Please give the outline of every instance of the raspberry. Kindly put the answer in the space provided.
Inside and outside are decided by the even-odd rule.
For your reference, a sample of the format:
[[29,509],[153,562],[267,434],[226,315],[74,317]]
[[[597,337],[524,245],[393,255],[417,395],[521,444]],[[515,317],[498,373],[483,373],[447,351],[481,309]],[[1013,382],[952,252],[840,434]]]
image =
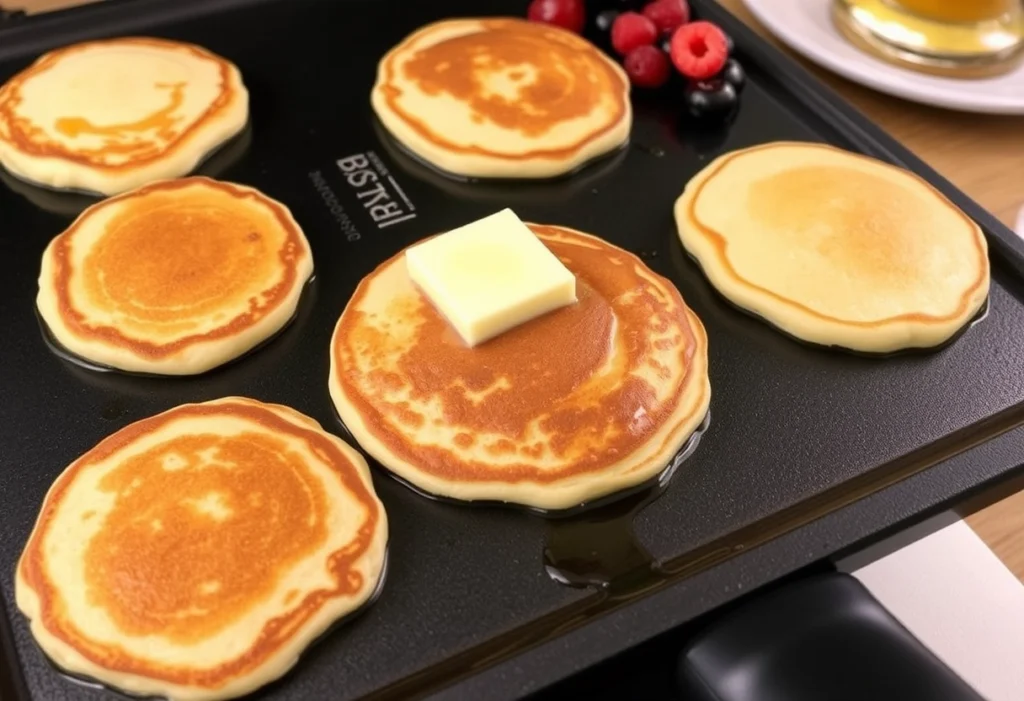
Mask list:
[[669,77],[670,71],[670,63],[666,54],[655,46],[649,45],[635,47],[625,56],[624,67],[632,83],[638,87],[647,88],[656,88],[665,84]]
[[625,12],[617,17],[612,26],[611,35],[611,42],[614,49],[621,55],[627,54],[636,47],[653,44],[657,38],[657,29],[651,20],[636,12]]
[[680,26],[672,36],[670,47],[671,59],[678,71],[685,76],[694,80],[704,80],[716,75],[724,67],[728,57],[728,44],[725,34],[715,25],[706,21],[699,21]]
[[584,0],[533,0],[530,4],[527,11],[527,18],[531,21],[557,26],[578,34],[582,32],[585,24]]
[[686,0],[656,0],[647,4],[642,10],[642,14],[652,21],[662,34],[669,34],[673,32],[680,26],[689,21],[690,9]]

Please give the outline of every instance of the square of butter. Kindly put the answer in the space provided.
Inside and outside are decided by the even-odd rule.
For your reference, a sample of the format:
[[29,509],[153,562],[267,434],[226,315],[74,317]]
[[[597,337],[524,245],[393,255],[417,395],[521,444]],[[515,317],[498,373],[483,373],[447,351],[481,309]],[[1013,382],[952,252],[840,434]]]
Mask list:
[[407,249],[405,257],[408,273],[414,282],[469,346],[475,346],[527,321],[576,301],[575,277],[509,208]]

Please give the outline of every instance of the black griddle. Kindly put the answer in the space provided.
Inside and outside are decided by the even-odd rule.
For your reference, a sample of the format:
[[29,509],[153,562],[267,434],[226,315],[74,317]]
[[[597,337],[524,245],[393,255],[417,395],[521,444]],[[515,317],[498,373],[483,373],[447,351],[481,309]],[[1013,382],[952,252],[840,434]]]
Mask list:
[[[13,570],[48,486],[65,466],[112,431],[178,404],[236,394],[291,405],[343,436],[327,390],[329,336],[359,279],[392,253],[419,239],[512,205],[523,219],[566,225],[594,233],[641,255],[654,270],[672,279],[706,326],[710,338],[711,426],[667,486],[564,520],[506,508],[460,506],[424,499],[378,470],[373,477],[391,521],[389,578],[376,605],[308,650],[291,674],[254,694],[256,699],[511,698],[532,691],[695,617],[757,586],[918,519],[1017,473],[1024,458],[1024,243],[961,193],[710,0],[690,0],[699,14],[722,25],[733,38],[750,78],[734,121],[716,128],[683,121],[681,95],[638,96],[631,147],[568,178],[540,184],[458,182],[439,176],[402,154],[376,126],[367,100],[379,57],[412,29],[441,17],[525,13],[526,0],[401,2],[370,0],[112,0],[34,19],[0,30],[0,79],[5,80],[47,49],[100,36],[146,34],[197,42],[239,64],[251,93],[252,131],[241,152],[207,163],[203,172],[257,187],[290,206],[313,246],[317,277],[289,328],[258,352],[197,378],[153,378],[98,372],[64,361],[48,348],[33,310],[38,266],[44,245],[67,226],[84,200],[0,182],[0,505],[0,572],[5,616],[0,616],[0,646],[10,670],[0,683],[3,698],[98,701],[121,695],[66,679],[45,660],[13,602]],[[906,166],[927,178],[984,227],[992,250],[993,284],[987,316],[938,352],[869,358],[802,345],[733,308],[714,291],[678,243],[670,206],[690,176],[723,151],[780,139],[827,142]],[[367,158],[406,218],[383,225],[372,219],[336,162],[353,157]],[[571,574],[577,588],[558,583],[550,574]]]

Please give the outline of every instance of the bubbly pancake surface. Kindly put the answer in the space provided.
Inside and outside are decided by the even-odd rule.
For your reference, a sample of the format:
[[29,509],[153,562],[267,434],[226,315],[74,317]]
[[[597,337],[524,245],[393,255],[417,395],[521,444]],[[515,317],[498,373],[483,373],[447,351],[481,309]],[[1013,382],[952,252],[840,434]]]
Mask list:
[[33,636],[58,666],[133,693],[162,695],[172,699],[221,699],[242,695],[286,673],[306,646],[335,621],[370,601],[383,575],[387,538],[387,517],[374,492],[366,463],[359,453],[295,410],[242,398],[229,398],[206,403],[185,405],[135,423],[110,436],[69,466],[51,487],[17,569],[16,596],[19,608],[31,619]]
[[186,175],[209,153],[242,130],[248,119],[248,95],[238,69],[232,63],[198,46],[153,38],[122,38],[78,44],[50,52],[0,88],[0,163],[18,177],[43,185],[115,194],[153,181]]
[[370,100],[381,122],[396,139],[415,154],[444,171],[470,177],[541,178],[567,173],[628,141],[632,118],[627,77],[619,66],[586,40],[556,27],[509,18],[448,20],[429,25],[408,37],[382,58]]
[[169,374],[199,374],[244,353],[283,327],[293,316],[303,288],[312,273],[312,258],[308,243],[286,207],[251,188],[196,177],[156,183],[105,201],[86,210],[67,231],[54,238],[44,253],[37,300],[39,313],[56,340],[68,350],[92,362],[125,370]]
[[561,227],[529,225],[577,278],[578,302],[523,324],[475,348],[467,347],[409,279],[401,255],[386,262],[361,283],[339,321],[332,342],[330,390],[340,416],[360,444],[387,468],[427,492],[463,500],[500,500],[545,509],[563,509],[644,482],[665,470],[707,413],[710,394],[707,372],[707,342],[703,327],[671,283],[653,273],[635,256],[592,236]]
[[887,352],[906,348],[935,346],[947,340],[975,316],[987,298],[989,283],[987,245],[981,228],[917,175],[875,160],[824,145],[781,142],[729,153],[715,160],[689,182],[674,208],[681,241],[722,295],[792,335],[814,343],[868,352]]

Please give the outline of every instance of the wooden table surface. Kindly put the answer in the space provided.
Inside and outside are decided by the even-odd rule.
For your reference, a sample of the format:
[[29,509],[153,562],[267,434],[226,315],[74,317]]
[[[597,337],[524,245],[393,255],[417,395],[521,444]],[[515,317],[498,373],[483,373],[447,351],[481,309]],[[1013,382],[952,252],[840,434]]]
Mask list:
[[[951,181],[1012,228],[1024,200],[1024,117],[1004,117],[958,113],[920,105],[883,95],[845,80],[799,59],[817,75]],[[967,522],[1020,579],[1024,582],[1024,490],[968,517]],[[3,3],[8,9],[23,8],[30,12],[50,10],[83,3],[91,0],[9,0]],[[742,0],[718,0],[735,14],[774,43],[780,46],[743,6]]]

